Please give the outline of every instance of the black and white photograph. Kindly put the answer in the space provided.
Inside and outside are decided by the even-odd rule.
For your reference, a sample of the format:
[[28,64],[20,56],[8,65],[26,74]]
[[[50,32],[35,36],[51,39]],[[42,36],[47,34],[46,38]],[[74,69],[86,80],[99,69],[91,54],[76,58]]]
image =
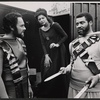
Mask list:
[[50,1],[41,1],[43,2],[37,1],[12,1],[6,2],[0,1],[0,98],[8,98],[6,99],[15,98],[20,98],[24,99],[28,98],[31,99],[44,98],[49,99],[47,98],[60,99],[64,98],[66,99],[73,98],[71,99],[88,98],[100,98],[100,2],[78,2],[58,1],[54,2]]

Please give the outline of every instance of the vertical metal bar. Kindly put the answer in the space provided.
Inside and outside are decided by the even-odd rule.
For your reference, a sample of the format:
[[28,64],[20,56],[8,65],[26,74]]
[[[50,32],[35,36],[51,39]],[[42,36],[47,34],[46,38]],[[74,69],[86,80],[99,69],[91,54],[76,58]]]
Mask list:
[[84,3],[81,3],[81,12],[83,12],[83,7]]
[[90,4],[89,2],[88,11],[90,14]]
[[71,10],[70,14],[71,16],[70,15],[71,19],[71,42],[74,38],[74,5],[76,4],[72,3],[70,5],[70,12]]
[[95,9],[96,13],[95,12],[96,16],[96,20],[95,23],[96,27],[95,25],[96,29],[97,32],[98,28],[98,3],[96,3],[96,8],[95,6],[96,11]]

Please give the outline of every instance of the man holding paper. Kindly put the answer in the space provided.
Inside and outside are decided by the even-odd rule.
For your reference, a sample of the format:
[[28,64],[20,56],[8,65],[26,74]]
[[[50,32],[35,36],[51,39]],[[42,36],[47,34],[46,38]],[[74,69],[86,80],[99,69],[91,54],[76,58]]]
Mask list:
[[[67,72],[71,73],[71,76],[69,88],[68,98],[73,98],[83,89],[84,93],[79,96],[79,98],[100,98],[100,65],[100,40],[99,33],[93,32],[92,28],[93,20],[92,16],[88,13],[82,13],[76,16],[76,26],[79,36],[69,44],[69,49],[71,57],[71,59],[70,64],[66,67],[67,68],[63,67],[60,69],[63,73],[63,74]],[[84,91],[83,87],[88,84],[89,84],[88,88],[89,89],[85,88],[86,91]],[[81,92],[82,94],[82,91]]]

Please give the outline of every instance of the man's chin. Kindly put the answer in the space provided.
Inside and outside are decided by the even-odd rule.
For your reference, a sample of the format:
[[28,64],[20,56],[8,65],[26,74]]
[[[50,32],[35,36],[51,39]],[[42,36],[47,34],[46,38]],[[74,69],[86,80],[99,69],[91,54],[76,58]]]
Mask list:
[[86,34],[82,32],[83,33],[78,33],[79,35],[85,37],[86,35]]
[[21,34],[19,36],[19,34],[15,37],[23,38],[25,36]]
[[24,33],[22,33],[21,35],[22,39],[24,37]]
[[79,35],[84,35],[84,33],[82,32],[78,32]]

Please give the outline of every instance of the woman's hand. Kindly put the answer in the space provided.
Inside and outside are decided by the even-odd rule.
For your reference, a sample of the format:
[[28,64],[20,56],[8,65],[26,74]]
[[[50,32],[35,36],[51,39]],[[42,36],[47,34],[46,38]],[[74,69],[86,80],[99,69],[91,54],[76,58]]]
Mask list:
[[99,74],[96,74],[98,75],[92,76],[89,78],[88,79],[86,82],[87,85],[89,83],[90,84],[89,88],[91,88],[95,86],[99,81],[99,77],[100,79]]
[[44,66],[49,67],[50,67],[50,61],[52,63],[51,59],[47,53],[45,56]]
[[61,72],[62,70],[62,74],[70,73],[71,69],[71,64],[70,64],[66,67],[61,67],[60,70]]
[[50,45],[50,49],[54,48],[55,47],[59,47],[59,44],[51,43]]
[[31,86],[29,86],[28,90],[29,88],[29,98],[33,98],[33,92]]

